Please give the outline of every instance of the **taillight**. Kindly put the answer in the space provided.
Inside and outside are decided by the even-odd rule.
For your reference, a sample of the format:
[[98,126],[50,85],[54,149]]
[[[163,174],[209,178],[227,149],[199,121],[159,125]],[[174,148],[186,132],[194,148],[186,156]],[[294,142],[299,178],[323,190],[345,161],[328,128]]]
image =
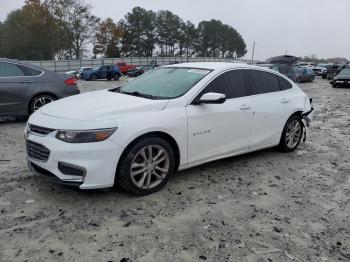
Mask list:
[[74,76],[73,78],[68,79],[64,81],[65,83],[66,84],[71,86],[76,85],[77,85],[77,80]]

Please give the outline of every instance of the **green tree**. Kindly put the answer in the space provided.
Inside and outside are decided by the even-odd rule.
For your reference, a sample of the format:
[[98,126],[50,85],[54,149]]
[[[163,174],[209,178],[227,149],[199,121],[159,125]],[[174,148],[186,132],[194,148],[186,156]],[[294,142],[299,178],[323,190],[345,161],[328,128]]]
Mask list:
[[120,55],[120,50],[119,46],[122,35],[123,37],[123,32],[121,28],[116,25],[111,18],[107,18],[106,20],[99,23],[98,30],[96,33],[95,38],[96,39],[93,51],[95,55],[100,54],[101,54],[105,57],[119,57]]
[[68,57],[77,59],[82,58],[88,47],[93,43],[95,35],[98,25],[100,19],[93,15],[92,14],[92,9],[91,5],[87,5],[83,0],[46,0],[45,4],[54,16],[59,22],[65,30],[65,35],[66,45],[68,45],[67,52]]
[[175,54],[176,46],[179,42],[179,37],[181,33],[181,27],[184,23],[182,19],[178,16],[167,10],[162,10],[157,13],[157,24],[158,44],[161,50],[161,56],[172,56]]
[[26,59],[54,59],[56,54],[61,50],[62,40],[60,36],[62,32],[61,28],[57,24],[57,22],[46,7],[38,0],[27,0],[22,8],[9,13],[5,21],[2,26],[2,48],[1,55],[9,58]]
[[192,56],[195,52],[195,42],[197,41],[198,37],[198,31],[193,23],[189,21],[187,21],[183,28],[183,30],[185,38],[184,45],[186,57]]
[[156,41],[156,36],[155,32],[156,26],[156,14],[152,11],[139,7],[134,7],[132,11],[126,14],[123,20],[119,21],[119,26],[124,30],[124,36],[122,41],[123,45],[122,50],[123,54],[127,55],[148,56],[152,56],[154,48]]
[[198,26],[198,39],[196,47],[196,51],[198,55],[202,56],[225,57],[233,57],[237,58],[241,57],[246,54],[246,46],[244,41],[241,35],[232,27],[228,25],[222,23],[221,21],[212,19],[214,20],[200,22]]

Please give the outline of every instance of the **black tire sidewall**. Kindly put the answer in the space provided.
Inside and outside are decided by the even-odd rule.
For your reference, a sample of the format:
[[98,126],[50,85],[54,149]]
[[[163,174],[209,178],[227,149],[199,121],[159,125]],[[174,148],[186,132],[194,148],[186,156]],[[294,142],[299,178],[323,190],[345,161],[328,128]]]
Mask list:
[[[117,184],[121,186],[124,190],[130,193],[138,195],[147,195],[155,192],[162,188],[166,183],[170,177],[173,173],[175,168],[175,156],[173,150],[168,142],[161,138],[157,137],[146,137],[139,141],[128,150],[121,158],[118,167],[116,175],[116,180]],[[137,152],[148,145],[157,145],[161,146],[166,150],[168,154],[170,159],[170,163],[169,170],[167,175],[160,184],[153,188],[149,189],[141,189],[134,185],[131,179],[130,172],[130,167],[134,157]]]
[[[303,125],[301,117],[297,115],[292,115],[287,121],[284,127],[279,145],[280,150],[281,150],[284,152],[291,152],[295,150],[299,145],[302,139],[303,133]],[[287,129],[290,123],[295,120],[298,120],[300,123],[302,129],[300,138],[297,144],[293,148],[289,148],[289,147],[286,142],[286,135]]]

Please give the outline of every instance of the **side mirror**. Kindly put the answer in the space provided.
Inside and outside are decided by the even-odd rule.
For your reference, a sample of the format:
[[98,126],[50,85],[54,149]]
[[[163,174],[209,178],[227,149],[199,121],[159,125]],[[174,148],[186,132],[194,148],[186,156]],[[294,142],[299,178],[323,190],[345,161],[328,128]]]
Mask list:
[[208,93],[204,93],[206,94],[202,95],[200,99],[193,104],[221,104],[225,102],[226,101],[226,97],[225,94],[210,92]]

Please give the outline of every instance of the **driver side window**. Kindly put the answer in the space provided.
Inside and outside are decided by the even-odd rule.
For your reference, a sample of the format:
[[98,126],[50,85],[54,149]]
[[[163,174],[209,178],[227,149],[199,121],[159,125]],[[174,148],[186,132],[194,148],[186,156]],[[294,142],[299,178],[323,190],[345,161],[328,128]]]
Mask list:
[[199,99],[203,94],[207,93],[212,92],[223,94],[225,94],[226,98],[227,99],[236,98],[246,96],[245,85],[245,75],[243,70],[234,70],[223,73],[210,82],[200,93],[198,97]]

